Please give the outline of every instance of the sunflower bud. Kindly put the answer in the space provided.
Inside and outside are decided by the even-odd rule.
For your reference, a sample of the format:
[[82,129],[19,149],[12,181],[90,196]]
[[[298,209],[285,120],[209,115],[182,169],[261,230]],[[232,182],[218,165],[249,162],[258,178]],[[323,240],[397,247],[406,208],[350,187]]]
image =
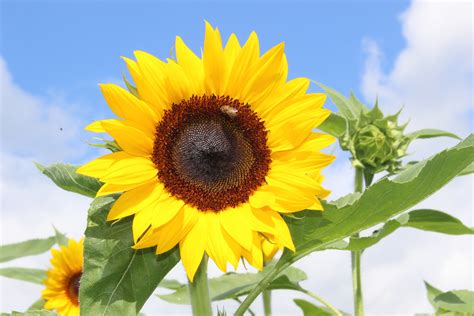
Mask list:
[[406,125],[398,126],[398,114],[384,117],[377,105],[371,110],[366,112],[362,112],[359,120],[351,130],[346,133],[346,139],[343,146],[353,154],[351,159],[354,167],[364,168],[366,173],[374,174],[385,170],[392,172],[398,170],[401,164],[400,160],[406,153],[410,138],[403,134]]

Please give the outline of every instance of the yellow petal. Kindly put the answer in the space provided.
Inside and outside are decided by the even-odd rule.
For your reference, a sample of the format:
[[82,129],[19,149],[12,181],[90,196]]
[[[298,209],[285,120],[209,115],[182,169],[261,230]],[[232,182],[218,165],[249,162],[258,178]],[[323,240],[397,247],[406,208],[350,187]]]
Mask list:
[[100,157],[80,167],[76,171],[76,173],[92,177],[99,178],[103,176],[107,173],[108,168],[114,163],[120,160],[128,158],[134,157],[122,151],[120,151]]
[[181,240],[180,245],[180,255],[188,277],[191,282],[194,280],[194,276],[202,260],[207,240],[207,221],[202,218],[200,218],[186,236]]
[[157,242],[158,242],[158,246],[156,250],[156,254],[161,254],[166,252],[171,249],[184,238],[189,231],[193,228],[199,217],[197,210],[189,206],[185,205],[170,221],[156,230],[158,233],[159,231]]
[[210,24],[206,20],[206,29],[203,54],[203,59],[205,82],[205,89],[208,94],[222,95],[223,85],[225,83],[225,72],[224,53],[220,34],[217,28],[214,30]]
[[117,121],[111,122],[103,122],[102,125],[109,135],[110,134],[112,136],[123,150],[133,155],[140,156],[150,156],[153,151],[153,141],[150,135],[147,134],[137,127],[137,125],[129,121]]
[[160,199],[155,205],[154,213],[155,213],[151,223],[153,228],[157,228],[167,223],[176,216],[181,209],[185,205],[184,201],[171,196],[167,196],[167,194],[163,194],[164,198],[160,198]]
[[192,83],[194,83],[193,88],[195,94],[200,95],[204,93],[203,87],[204,75],[204,71],[203,64],[200,58],[197,56],[190,50],[178,35],[176,38],[176,54],[177,60],[179,64],[183,69],[187,76],[190,78]]
[[159,199],[161,195],[164,190],[164,185],[155,178],[138,187],[128,191],[121,195],[117,201],[113,205],[109,213],[108,212],[107,220],[113,220],[129,216],[138,212],[147,207],[155,201]]
[[104,196],[107,195],[115,193],[124,192],[135,188],[141,185],[143,183],[136,183],[124,185],[122,184],[115,184],[105,183],[99,190],[96,195],[96,197]]
[[207,221],[207,234],[208,234],[206,246],[206,251],[216,264],[221,271],[226,272],[227,270],[227,259],[229,250],[230,250],[223,237],[221,224],[219,219],[219,215],[213,212],[208,212],[203,216]]
[[148,53],[141,51],[135,51],[134,53],[137,60],[138,67],[143,80],[142,80],[141,84],[137,83],[137,88],[141,98],[154,107],[158,113],[162,113],[167,108],[171,105],[168,99],[168,94],[164,85],[165,79],[165,71],[164,73],[165,63],[154,56]]
[[293,251],[295,251],[295,247],[288,227],[281,215],[276,212],[272,212],[268,215],[271,217],[274,224],[275,229],[277,233],[274,235],[280,244]]
[[143,234],[150,226],[151,220],[153,216],[153,209],[147,208],[145,208],[139,212],[134,215],[132,226],[133,236],[134,241],[136,244],[138,240]]
[[124,89],[114,84],[101,84],[100,87],[105,99],[113,112],[118,116],[127,120],[129,120],[139,124],[140,128],[151,136],[155,135],[156,123],[161,119],[161,115],[155,112],[145,103]]
[[242,249],[242,254],[245,259],[253,266],[258,270],[262,270],[263,268],[263,253],[262,253],[260,236],[258,236],[258,234],[254,232],[253,235],[253,242],[251,251],[248,251],[244,249]]
[[240,94],[242,91],[243,82],[244,84],[250,75],[251,75],[249,71],[253,65],[253,64],[257,62],[260,54],[259,49],[259,43],[257,35],[255,32],[252,32],[249,37],[247,41],[242,48],[238,54],[229,72],[228,78],[224,94],[228,95],[233,96],[238,99],[240,98]]
[[102,182],[125,185],[137,183],[143,183],[156,177],[157,173],[157,170],[153,162],[148,159],[140,157],[132,157],[134,158],[123,159],[116,162],[108,169],[106,174],[100,178]]
[[262,207],[274,204],[275,200],[275,196],[272,192],[260,190],[260,189],[256,191],[249,197],[249,202],[252,207],[255,208],[262,208]]
[[222,225],[225,231],[238,243],[243,247],[250,251],[252,243],[252,231],[247,217],[246,216],[249,212],[248,207],[249,206],[245,204],[232,209],[224,210],[221,214],[221,219]]

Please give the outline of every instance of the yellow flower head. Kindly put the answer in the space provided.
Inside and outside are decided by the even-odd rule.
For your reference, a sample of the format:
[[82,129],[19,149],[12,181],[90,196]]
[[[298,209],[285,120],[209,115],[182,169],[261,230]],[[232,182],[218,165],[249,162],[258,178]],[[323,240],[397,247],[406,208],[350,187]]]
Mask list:
[[310,82],[306,77],[287,80],[288,67],[282,42],[261,55],[257,35],[253,32],[242,47],[233,33],[224,47],[218,30],[207,23],[202,58],[196,56],[178,36],[175,45],[176,59],[163,61],[143,51],[135,51],[136,61],[124,58],[136,87],[133,94],[114,84],[102,84],[101,89],[108,104],[118,118],[94,122],[86,128],[94,132],[106,132],[115,139],[123,151],[101,157],[78,169],[79,173],[98,178],[104,183],[97,196],[124,192],[111,209],[107,220],[114,220],[133,215],[134,248],[156,247],[156,254],[164,253],[179,244],[181,258],[190,280],[192,280],[205,251],[224,272],[229,261],[235,268],[242,256],[260,270],[263,264],[261,234],[268,236],[279,246],[295,250],[288,228],[280,213],[290,213],[305,209],[322,210],[318,197],[325,197],[329,192],[322,188],[320,170],[332,161],[334,157],[318,152],[333,142],[333,137],[311,131],[328,117],[330,111],[322,108],[326,97],[319,93],[306,93]]
[[68,246],[61,246],[61,250],[51,249],[52,259],[50,260],[52,267],[47,273],[47,277],[44,283],[46,287],[42,292],[42,297],[46,302],[44,308],[52,310],[56,310],[60,316],[79,316],[79,302],[78,298],[79,290],[79,285],[83,269],[83,240],[77,242],[74,240],[69,240]]

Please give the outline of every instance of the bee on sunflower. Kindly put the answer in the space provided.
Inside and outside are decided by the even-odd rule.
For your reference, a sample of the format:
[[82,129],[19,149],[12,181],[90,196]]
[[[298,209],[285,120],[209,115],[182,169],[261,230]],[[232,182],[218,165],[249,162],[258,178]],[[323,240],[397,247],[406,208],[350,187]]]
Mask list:
[[[93,132],[104,132],[113,137],[122,150],[96,159],[78,169],[78,173],[98,178],[104,184],[96,196],[122,192],[108,214],[108,220],[114,220],[133,215],[134,248],[156,247],[156,254],[164,253],[179,245],[181,259],[191,283],[205,253],[209,256],[223,272],[229,262],[236,268],[241,257],[258,269],[262,269],[264,257],[281,248],[295,249],[289,230],[281,214],[292,213],[305,209],[322,210],[320,200],[330,193],[320,185],[322,181],[321,169],[331,163],[334,157],[319,151],[334,142],[334,137],[311,131],[329,117],[330,111],[322,108],[326,98],[322,93],[306,93],[311,81],[303,77],[287,81],[288,67],[282,42],[261,55],[257,35],[253,31],[243,46],[232,33],[224,47],[219,30],[207,23],[202,58],[189,49],[180,37],[175,38],[176,59],[163,61],[143,51],[135,51],[135,60],[124,58],[136,87],[130,92],[114,84],[101,84],[101,89],[106,101],[118,118],[93,122],[86,129]],[[273,250],[262,249],[262,237],[271,241]]]
[[42,297],[45,301],[44,308],[57,311],[60,316],[79,316],[79,291],[80,281],[83,270],[83,240],[77,241],[73,240],[69,240],[67,246],[61,246],[60,250],[55,249],[51,249],[52,259],[50,260],[52,267],[47,273],[47,277],[43,283],[47,286],[42,292]]

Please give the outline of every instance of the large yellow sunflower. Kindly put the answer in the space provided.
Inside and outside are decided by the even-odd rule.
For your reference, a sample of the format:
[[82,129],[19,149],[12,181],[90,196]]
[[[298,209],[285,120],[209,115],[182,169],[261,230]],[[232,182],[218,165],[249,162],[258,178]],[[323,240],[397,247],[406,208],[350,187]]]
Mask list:
[[79,302],[78,297],[80,280],[83,269],[83,240],[78,242],[70,239],[67,246],[61,246],[61,250],[51,249],[52,257],[51,261],[52,267],[47,273],[47,277],[44,283],[46,287],[42,292],[42,297],[46,302],[44,306],[46,309],[55,310],[62,316],[79,316]]
[[261,269],[263,264],[261,236],[280,246],[295,250],[288,227],[280,214],[289,213],[305,209],[322,210],[319,198],[327,197],[328,191],[322,188],[320,170],[332,161],[334,157],[318,152],[333,142],[333,137],[311,131],[328,117],[330,111],[322,108],[326,96],[319,93],[306,93],[310,82],[306,77],[287,81],[287,65],[283,42],[261,55],[257,35],[253,32],[242,47],[233,33],[223,48],[219,31],[207,23],[202,58],[195,55],[178,36],[175,44],[176,60],[169,59],[165,62],[143,51],[135,51],[136,61],[124,58],[136,87],[133,94],[114,84],[102,84],[101,89],[108,104],[118,118],[97,121],[85,128],[94,132],[105,132],[112,136],[123,150],[99,158],[81,167],[79,173],[98,178],[104,183],[97,196],[124,192],[111,209],[107,220],[114,220],[133,215],[133,234],[136,248],[156,247],[156,254],[164,253],[179,244],[182,261],[191,282],[205,252],[210,256],[221,270],[225,271],[228,261],[235,267],[243,256],[256,268]]

